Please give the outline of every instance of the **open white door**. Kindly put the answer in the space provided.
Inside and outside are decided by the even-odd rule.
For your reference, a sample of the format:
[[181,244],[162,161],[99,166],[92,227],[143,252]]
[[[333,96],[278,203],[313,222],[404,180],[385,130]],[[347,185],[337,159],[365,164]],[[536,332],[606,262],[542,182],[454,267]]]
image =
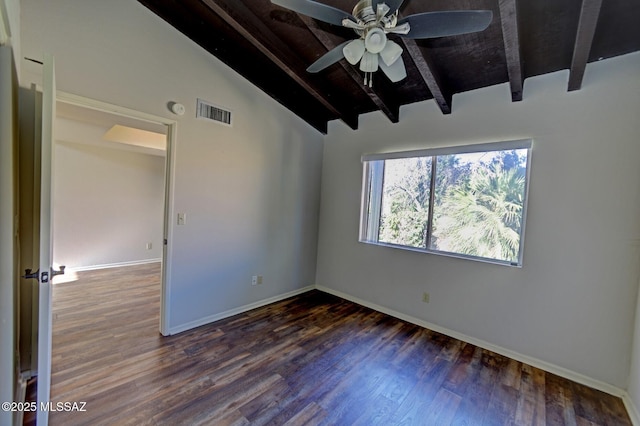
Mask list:
[[[37,402],[39,409],[50,401],[52,330],[52,296],[51,281],[56,272],[52,267],[52,254],[51,197],[53,130],[55,115],[56,95],[54,61],[52,56],[45,54],[43,66],[41,133],[40,218],[39,273],[38,361]],[[44,410],[38,410],[36,420],[37,426],[46,426],[48,422],[48,411]]]

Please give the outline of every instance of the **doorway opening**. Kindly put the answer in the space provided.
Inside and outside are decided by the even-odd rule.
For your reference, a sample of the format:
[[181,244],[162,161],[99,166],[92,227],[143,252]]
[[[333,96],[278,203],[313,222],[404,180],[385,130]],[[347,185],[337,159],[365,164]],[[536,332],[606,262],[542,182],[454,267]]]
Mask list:
[[171,252],[169,247],[172,188],[172,147],[176,133],[176,121],[79,96],[58,92],[57,101],[56,134],[53,168],[53,206],[54,262],[69,267],[69,273],[58,277],[54,283],[73,280],[75,272],[160,262],[160,334],[169,335],[168,302]]
[[72,282],[78,272],[140,264],[161,262],[162,257],[166,135],[166,126],[132,119],[61,102],[58,102],[53,153],[52,182],[53,212],[53,251],[55,266],[66,265],[66,273],[55,278],[54,283]]

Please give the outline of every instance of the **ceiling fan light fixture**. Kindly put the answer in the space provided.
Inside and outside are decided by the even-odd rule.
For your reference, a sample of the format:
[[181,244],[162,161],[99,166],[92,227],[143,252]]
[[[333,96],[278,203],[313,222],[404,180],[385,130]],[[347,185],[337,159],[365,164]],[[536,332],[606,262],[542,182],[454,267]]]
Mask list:
[[398,44],[391,40],[387,40],[387,42],[384,48],[380,53],[383,62],[388,66],[392,65],[396,61],[401,57],[403,50]]
[[373,53],[366,51],[363,56],[360,62],[360,70],[364,72],[374,72],[378,70],[379,64],[378,55],[377,53]]
[[379,63],[380,68],[390,81],[395,83],[403,80],[407,76],[405,67],[401,58],[390,65],[385,64],[384,61]]
[[343,49],[343,53],[345,58],[351,65],[355,65],[360,61],[363,56],[365,52],[365,45],[364,40],[360,39],[356,39],[347,44]]
[[369,30],[366,35],[364,42],[366,49],[368,52],[376,54],[382,51],[386,45],[387,39],[385,32],[380,28],[376,27]]

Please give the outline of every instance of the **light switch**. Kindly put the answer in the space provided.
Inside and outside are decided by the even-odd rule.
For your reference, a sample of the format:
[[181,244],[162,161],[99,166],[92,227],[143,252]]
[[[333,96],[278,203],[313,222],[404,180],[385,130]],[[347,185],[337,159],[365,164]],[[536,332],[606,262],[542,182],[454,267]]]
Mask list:
[[185,225],[186,223],[186,213],[178,213],[177,221],[177,225]]

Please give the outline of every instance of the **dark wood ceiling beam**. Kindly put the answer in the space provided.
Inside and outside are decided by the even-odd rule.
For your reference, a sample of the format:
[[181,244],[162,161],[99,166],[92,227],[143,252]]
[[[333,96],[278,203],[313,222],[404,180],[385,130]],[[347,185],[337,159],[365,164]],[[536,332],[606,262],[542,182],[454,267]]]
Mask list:
[[507,67],[513,102],[521,101],[523,97],[523,88],[522,65],[520,53],[520,47],[517,17],[517,4],[516,0],[499,0],[499,5],[500,15]]
[[580,90],[584,74],[588,60],[595,31],[600,11],[602,0],[583,0],[580,15],[571,64],[568,88],[569,91]]
[[452,107],[452,93],[447,91],[433,65],[431,60],[428,55],[424,55],[420,48],[413,39],[401,38],[407,52],[413,61],[421,76],[424,82],[433,96],[443,114],[450,114]]
[[[372,88],[365,84],[362,76],[357,72],[355,68],[346,62],[342,60],[338,62],[354,81],[361,88],[384,115],[393,123],[399,123],[399,105],[382,99],[382,95]],[[299,17],[316,38],[328,51],[334,48],[336,45],[330,37],[323,31],[319,28],[315,20],[304,15],[298,14]]]
[[[301,75],[304,69],[303,64],[289,65],[297,62],[299,57],[287,46],[241,2],[225,0],[201,0],[208,8],[219,16],[277,66],[316,99],[329,111],[353,129],[357,129],[358,123],[358,114],[342,112],[335,106],[318,90],[307,82]],[[254,35],[260,33],[260,40]],[[286,62],[280,58],[288,58]]]

